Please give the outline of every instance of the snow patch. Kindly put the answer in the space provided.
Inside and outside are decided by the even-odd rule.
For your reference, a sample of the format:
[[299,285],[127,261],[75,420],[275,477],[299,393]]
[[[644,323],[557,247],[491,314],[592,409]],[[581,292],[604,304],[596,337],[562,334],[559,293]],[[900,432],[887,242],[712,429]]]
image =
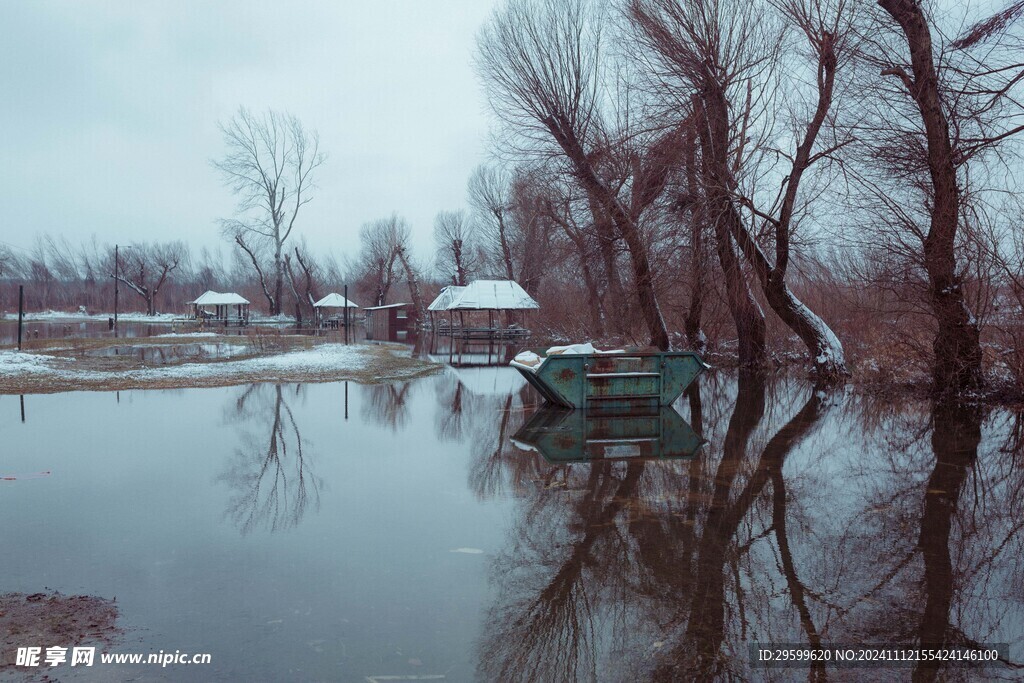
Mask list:
[[294,351],[278,355],[212,363],[187,363],[179,365],[111,372],[77,370],[72,368],[53,367],[53,361],[69,359],[12,351],[0,351],[0,375],[43,375],[68,380],[107,380],[116,377],[145,381],[211,379],[239,376],[257,375],[271,379],[279,374],[286,375],[298,373],[321,374],[360,370],[366,367],[367,359],[360,347],[340,344],[326,344],[311,349]]
[[0,375],[33,374],[46,374],[52,372],[49,366],[54,357],[16,351],[0,351]]
[[167,338],[190,337],[216,337],[220,336],[218,333],[212,332],[184,333],[172,333],[174,332],[157,335],[153,335],[154,338]]

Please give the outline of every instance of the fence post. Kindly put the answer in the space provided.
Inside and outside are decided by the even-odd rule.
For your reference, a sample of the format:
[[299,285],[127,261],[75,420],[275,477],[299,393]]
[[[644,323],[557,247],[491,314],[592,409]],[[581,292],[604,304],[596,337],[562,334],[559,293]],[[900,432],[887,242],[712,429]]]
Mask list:
[[18,326],[18,351],[22,350],[23,327],[24,305],[24,289],[23,285],[19,285],[19,303]]

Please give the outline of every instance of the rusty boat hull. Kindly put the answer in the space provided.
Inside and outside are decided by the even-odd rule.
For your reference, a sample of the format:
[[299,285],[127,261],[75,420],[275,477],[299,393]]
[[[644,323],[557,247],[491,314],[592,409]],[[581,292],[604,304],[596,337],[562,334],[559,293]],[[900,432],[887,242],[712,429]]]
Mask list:
[[532,368],[513,361],[513,365],[549,404],[571,409],[586,409],[592,407],[645,407],[668,406],[675,402],[690,383],[708,367],[695,352],[658,352],[546,355],[535,351],[544,360],[538,367]]

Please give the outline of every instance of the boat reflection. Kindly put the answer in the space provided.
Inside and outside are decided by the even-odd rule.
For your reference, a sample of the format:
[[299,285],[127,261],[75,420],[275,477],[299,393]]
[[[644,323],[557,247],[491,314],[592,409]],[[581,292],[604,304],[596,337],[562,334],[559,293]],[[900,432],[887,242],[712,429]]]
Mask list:
[[513,438],[513,443],[522,450],[536,450],[552,465],[600,460],[686,459],[694,457],[705,442],[673,407],[650,407],[644,410],[613,408],[598,410],[569,410],[554,406],[546,405],[534,413]]

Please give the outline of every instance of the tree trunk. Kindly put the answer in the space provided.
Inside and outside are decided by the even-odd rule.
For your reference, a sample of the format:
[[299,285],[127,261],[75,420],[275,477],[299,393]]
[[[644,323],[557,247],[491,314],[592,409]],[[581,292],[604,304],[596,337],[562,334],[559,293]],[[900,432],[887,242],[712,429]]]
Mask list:
[[753,266],[770,307],[789,328],[797,334],[811,354],[815,377],[821,382],[832,383],[848,375],[843,347],[841,343],[827,324],[800,301],[788,286],[781,271],[771,268],[766,257],[737,214],[731,222],[737,240],[744,255]]
[[279,242],[275,251],[274,263],[275,272],[274,292],[270,315],[278,315],[282,312],[281,302],[283,291],[283,268],[281,246]]
[[544,121],[571,163],[575,174],[585,191],[607,214],[627,245],[633,270],[634,284],[642,313],[649,331],[651,344],[662,350],[668,350],[670,346],[667,328],[658,303],[653,278],[653,273],[645,245],[636,224],[631,220],[612,190],[600,180],[570,125],[566,121],[550,118]]
[[901,77],[917,105],[924,126],[928,165],[933,193],[929,231],[924,241],[924,261],[929,280],[931,307],[937,322],[936,336],[933,343],[933,381],[936,392],[956,394],[983,386],[982,357],[978,324],[967,305],[956,269],[955,243],[959,219],[960,196],[948,122],[943,109],[929,26],[920,4],[907,0],[879,0],[879,4],[900,26],[908,42],[913,78],[897,68],[885,72]]
[[686,180],[691,223],[690,238],[691,255],[690,266],[690,298],[689,307],[684,320],[684,329],[689,345],[700,354],[707,350],[707,339],[702,327],[702,321],[705,281],[705,251],[703,241],[705,215],[698,177],[697,146],[699,142],[699,135],[694,130],[686,139]]
[[241,234],[236,234],[234,239],[241,249],[248,255],[259,278],[260,284],[265,297],[268,301],[269,308],[272,312],[274,308],[274,299],[268,288],[265,274],[259,263],[254,251],[248,247]]
[[766,361],[766,326],[763,312],[753,296],[733,241],[734,228],[745,229],[732,202],[731,174],[728,168],[728,112],[724,93],[709,88],[704,94],[698,113],[700,128],[702,167],[707,211],[714,228],[718,257],[725,277],[727,299],[737,332],[740,365],[750,368],[764,368]]
[[502,257],[508,280],[515,280],[514,271],[510,248],[507,237],[503,213],[499,210],[494,212],[498,223],[499,241],[502,253]]
[[452,247],[455,265],[455,280],[454,284],[458,286],[466,286],[466,273],[462,255],[463,245],[462,240],[457,239],[453,240]]
[[606,213],[588,192],[588,201],[598,242],[602,265],[607,286],[605,294],[608,300],[605,309],[613,311],[612,324],[616,334],[625,334],[627,318],[624,304],[625,298],[622,282],[618,270],[615,249],[616,237],[614,227]]
[[397,256],[405,271],[407,278],[407,283],[409,287],[414,306],[417,325],[426,317],[426,310],[420,294],[418,279],[416,274],[408,260],[404,248],[400,246],[397,251]]
[[291,263],[290,255],[285,254],[284,257],[284,266],[288,280],[289,288],[292,293],[295,304],[295,308],[296,322],[297,326],[301,328],[302,324],[302,300],[299,294],[295,281],[295,277]]
[[605,333],[603,314],[598,293],[598,288],[589,264],[585,248],[585,241],[577,235],[572,235],[567,228],[566,231],[578,252],[584,284],[588,291],[587,301],[590,310],[591,324],[595,335],[599,338],[604,337]]

